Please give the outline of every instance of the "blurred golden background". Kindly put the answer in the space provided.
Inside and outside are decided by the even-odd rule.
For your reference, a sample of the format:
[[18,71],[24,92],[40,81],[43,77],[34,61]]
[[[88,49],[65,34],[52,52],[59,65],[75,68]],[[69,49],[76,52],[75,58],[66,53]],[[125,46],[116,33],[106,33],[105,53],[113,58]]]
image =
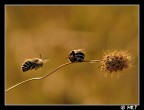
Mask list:
[[[5,16],[6,20],[5,23],[6,29],[5,33],[6,43],[6,62],[5,85],[5,89],[6,89],[24,80],[34,77],[43,76],[62,64],[68,62],[67,56],[71,50],[82,48],[86,50],[86,55],[85,59],[102,59],[103,53],[109,49],[120,49],[127,50],[132,56],[133,67],[126,71],[124,76],[119,78],[108,78],[104,76],[105,73],[98,69],[99,63],[83,63],[73,64],[60,69],[50,76],[42,80],[32,81],[19,86],[6,93],[5,94],[5,104],[97,104],[95,105],[104,104],[139,104],[139,88],[138,84],[139,80],[138,67],[138,38],[139,34],[138,25],[139,8],[137,5],[129,6],[101,6],[99,5],[91,6],[31,6],[5,5]],[[39,53],[44,57],[46,57],[50,60],[42,66],[44,67],[37,70],[33,70],[23,73],[21,70],[21,66],[25,59],[39,57]]]

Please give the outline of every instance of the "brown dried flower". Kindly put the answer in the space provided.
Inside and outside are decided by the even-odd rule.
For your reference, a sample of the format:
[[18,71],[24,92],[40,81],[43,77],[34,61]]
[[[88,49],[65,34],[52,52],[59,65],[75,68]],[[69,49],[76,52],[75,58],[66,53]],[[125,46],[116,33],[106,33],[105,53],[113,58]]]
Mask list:
[[111,52],[109,51],[105,53],[104,54],[103,58],[100,63],[102,64],[100,66],[102,71],[105,71],[109,73],[115,72],[122,71],[125,69],[128,69],[130,65],[131,57],[128,53],[127,51],[117,50]]

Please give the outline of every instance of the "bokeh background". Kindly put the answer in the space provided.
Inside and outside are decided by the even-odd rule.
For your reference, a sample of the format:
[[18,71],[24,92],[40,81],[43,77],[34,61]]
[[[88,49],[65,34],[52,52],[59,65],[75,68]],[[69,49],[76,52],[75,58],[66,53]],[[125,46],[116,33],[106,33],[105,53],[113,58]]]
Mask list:
[[[5,34],[6,58],[5,89],[6,89],[24,80],[34,77],[43,76],[62,64],[68,62],[67,56],[71,50],[78,49],[85,49],[86,53],[85,59],[102,59],[104,52],[110,49],[120,49],[127,50],[132,56],[132,67],[125,71],[125,75],[119,78],[113,78],[105,77],[105,73],[98,68],[99,63],[83,63],[73,64],[60,69],[50,76],[42,80],[39,80],[26,83],[13,89],[5,94],[5,104],[94,104],[98,105],[103,104],[103,105],[112,104],[139,104],[139,93],[138,52],[138,43],[139,29],[138,31],[139,8],[137,5],[127,6],[102,6],[98,5],[92,6],[31,6],[5,5]],[[43,68],[37,70],[33,70],[23,73],[21,70],[21,66],[25,59],[39,57],[40,53],[43,57],[47,57],[50,60],[44,64]]]

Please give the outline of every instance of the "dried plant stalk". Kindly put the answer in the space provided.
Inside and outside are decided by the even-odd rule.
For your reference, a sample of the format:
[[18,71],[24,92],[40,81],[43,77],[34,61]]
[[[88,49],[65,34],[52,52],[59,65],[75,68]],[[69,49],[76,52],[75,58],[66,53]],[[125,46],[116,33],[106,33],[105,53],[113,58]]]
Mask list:
[[[61,65],[55,69],[51,72],[41,77],[33,78],[23,81],[7,89],[5,92],[7,92],[13,89],[18,86],[27,82],[31,82],[30,81],[43,79],[49,76],[53,73],[60,69],[61,68],[68,65],[76,63],[83,63],[81,62],[67,62],[69,63],[65,63]],[[91,62],[95,63],[93,62],[98,62],[101,60],[86,60],[88,61],[84,61],[82,62],[86,62],[93,63]]]

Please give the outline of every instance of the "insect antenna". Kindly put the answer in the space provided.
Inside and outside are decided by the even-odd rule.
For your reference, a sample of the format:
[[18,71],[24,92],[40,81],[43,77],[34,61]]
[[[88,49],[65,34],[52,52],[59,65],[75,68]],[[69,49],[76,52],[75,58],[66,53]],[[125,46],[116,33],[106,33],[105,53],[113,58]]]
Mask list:
[[45,62],[50,61],[46,58],[42,58],[42,55],[40,54],[39,53],[40,59],[43,59],[41,60]]
[[42,59],[41,53],[40,55],[39,53],[40,59]]

